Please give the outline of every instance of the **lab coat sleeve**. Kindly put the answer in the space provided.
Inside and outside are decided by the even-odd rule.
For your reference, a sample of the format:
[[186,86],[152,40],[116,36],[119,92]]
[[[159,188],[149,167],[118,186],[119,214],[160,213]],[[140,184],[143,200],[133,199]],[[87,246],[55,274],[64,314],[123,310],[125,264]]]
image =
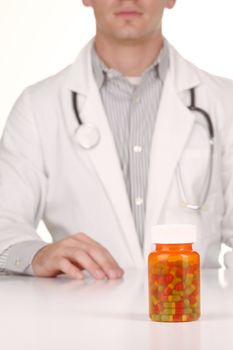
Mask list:
[[[227,113],[224,115],[228,116],[228,120],[225,120],[221,137],[222,146],[221,161],[221,169],[223,190],[224,200],[224,213],[222,223],[222,242],[229,247],[233,249],[233,109],[232,104],[233,88],[233,84],[231,84],[231,96],[228,95],[228,102],[227,100],[224,107]],[[224,266],[233,268],[233,252],[232,250],[224,254]]]
[[36,251],[46,244],[41,239],[36,230],[39,222],[43,216],[46,201],[47,185],[48,180],[43,162],[42,150],[40,140],[30,104],[30,88],[27,88],[21,95],[15,104],[7,120],[0,143],[0,254],[8,249],[8,259],[6,265],[9,271],[14,264],[14,256],[19,264],[20,258],[17,259],[19,255],[21,242],[28,244],[27,257],[21,267],[16,265],[16,271],[24,270],[32,258],[32,252]]

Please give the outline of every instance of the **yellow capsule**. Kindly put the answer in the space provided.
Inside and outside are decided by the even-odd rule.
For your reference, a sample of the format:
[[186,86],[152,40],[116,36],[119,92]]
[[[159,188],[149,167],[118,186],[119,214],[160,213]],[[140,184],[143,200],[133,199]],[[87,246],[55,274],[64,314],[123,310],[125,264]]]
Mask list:
[[160,321],[161,317],[161,316],[156,314],[152,314],[151,316],[150,314],[150,318],[154,321]]
[[172,268],[169,273],[173,275],[174,277],[176,274],[177,268],[176,267],[172,267]]
[[168,262],[175,262],[173,263],[181,262],[181,257],[178,255],[172,255],[168,256]]
[[189,267],[190,265],[188,260],[184,260],[186,261],[182,261],[182,267],[185,269]]
[[176,284],[181,282],[183,280],[181,278],[177,277],[173,280],[175,286]]
[[151,296],[151,300],[153,305],[157,305],[158,304],[158,300],[155,296]]
[[174,289],[174,288],[176,284],[181,282],[182,280],[182,279],[177,277],[175,278],[174,278],[172,282],[168,285],[169,288]]
[[192,285],[187,287],[185,290],[185,294],[188,295],[192,294],[195,289],[196,289],[194,285],[192,283]]
[[182,315],[182,321],[187,321],[188,318],[187,315]]
[[179,295],[172,295],[168,296],[168,301],[171,302],[176,302],[181,300],[181,296]]
[[190,304],[190,303],[189,299],[185,299],[184,302],[185,306],[189,306]]
[[200,309],[200,304],[198,303],[191,305],[191,307],[193,311],[194,312],[198,312]]

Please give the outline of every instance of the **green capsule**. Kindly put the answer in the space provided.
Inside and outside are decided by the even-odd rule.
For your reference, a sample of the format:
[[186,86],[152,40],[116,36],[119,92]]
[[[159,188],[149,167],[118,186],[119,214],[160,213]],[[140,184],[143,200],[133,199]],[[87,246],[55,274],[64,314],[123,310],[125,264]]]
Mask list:
[[151,314],[153,315],[150,315],[151,320],[154,321],[160,321],[161,320],[161,316],[156,314]]
[[166,275],[168,272],[168,267],[165,263],[161,262],[159,262],[154,266],[152,268],[152,273],[156,275]]
[[184,299],[184,302],[185,306],[188,306],[186,307],[190,306],[190,302],[189,299]]
[[187,306],[184,310],[184,314],[187,315],[193,314],[192,313],[192,308],[188,307]]
[[200,310],[200,306],[199,303],[198,303],[191,305],[191,307],[193,311],[194,312],[198,312],[196,311]]
[[195,313],[193,313],[192,316],[193,320],[197,320],[199,318],[199,314]]
[[158,287],[158,291],[161,292],[164,290],[164,286],[160,285]]
[[185,285],[186,286],[190,286],[193,282],[193,274],[187,274],[186,278],[185,279],[185,283],[184,281]]
[[173,316],[165,315],[161,315],[161,321],[168,322],[172,322],[173,320]]
[[185,292],[181,291],[173,290],[172,293],[172,295],[176,295],[182,297],[183,297],[184,293]]
[[174,315],[176,312],[177,311],[173,308],[168,308],[163,310],[163,315]]
[[176,304],[173,302],[174,303],[169,302],[165,302],[163,305],[165,309],[168,308],[175,308]]

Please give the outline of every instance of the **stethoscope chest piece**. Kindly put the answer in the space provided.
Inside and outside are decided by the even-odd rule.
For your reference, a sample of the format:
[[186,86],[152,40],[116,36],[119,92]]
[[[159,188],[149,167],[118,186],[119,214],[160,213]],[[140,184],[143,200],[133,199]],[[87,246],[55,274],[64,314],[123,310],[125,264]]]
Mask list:
[[99,143],[100,139],[100,133],[98,129],[92,124],[91,123],[87,123],[79,126],[76,132],[75,137],[75,141],[84,149],[90,149],[94,147]]

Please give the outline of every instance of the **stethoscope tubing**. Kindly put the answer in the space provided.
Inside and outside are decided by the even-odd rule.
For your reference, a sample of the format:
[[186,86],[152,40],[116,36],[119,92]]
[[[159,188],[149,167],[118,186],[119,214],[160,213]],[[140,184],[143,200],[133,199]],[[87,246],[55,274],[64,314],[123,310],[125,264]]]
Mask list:
[[[209,138],[210,154],[210,161],[207,186],[202,199],[201,204],[193,204],[189,203],[186,197],[185,191],[183,183],[181,171],[180,164],[178,164],[176,173],[177,183],[182,201],[183,206],[195,210],[200,210],[203,206],[207,199],[211,183],[213,170],[214,141],[214,128],[210,116],[206,111],[201,108],[196,106],[195,95],[195,89],[191,87],[190,92],[190,104],[187,108],[191,111],[200,113],[205,119],[207,123],[208,127]],[[81,147],[87,150],[97,146],[100,140],[100,134],[98,129],[93,125],[88,123],[86,124],[83,123],[80,117],[78,109],[77,96],[77,92],[72,91],[72,104],[75,115],[78,122],[79,128],[77,133],[79,143]]]
[[79,125],[82,125],[83,124],[78,111],[77,95],[77,92],[72,91],[72,103],[73,109],[75,113],[75,115],[77,119]]
[[210,162],[209,167],[207,185],[203,195],[200,204],[193,204],[189,203],[186,197],[185,191],[182,179],[180,164],[178,164],[177,169],[177,182],[180,194],[183,202],[182,205],[188,208],[188,209],[199,210],[204,207],[204,205],[206,202],[210,188],[211,183],[212,179],[213,170],[214,148],[214,128],[210,116],[206,111],[201,108],[196,106],[195,97],[195,92],[194,88],[190,89],[191,102],[189,107],[188,105],[188,109],[193,112],[197,112],[201,114],[203,116],[207,123],[208,127],[209,139],[210,157],[209,162]]
[[78,110],[77,92],[72,91],[72,103],[73,109],[79,125],[78,129],[76,132],[76,140],[81,147],[85,150],[89,150],[97,146],[97,145],[100,141],[101,136],[98,128],[94,125],[90,123],[83,123],[80,117]]

